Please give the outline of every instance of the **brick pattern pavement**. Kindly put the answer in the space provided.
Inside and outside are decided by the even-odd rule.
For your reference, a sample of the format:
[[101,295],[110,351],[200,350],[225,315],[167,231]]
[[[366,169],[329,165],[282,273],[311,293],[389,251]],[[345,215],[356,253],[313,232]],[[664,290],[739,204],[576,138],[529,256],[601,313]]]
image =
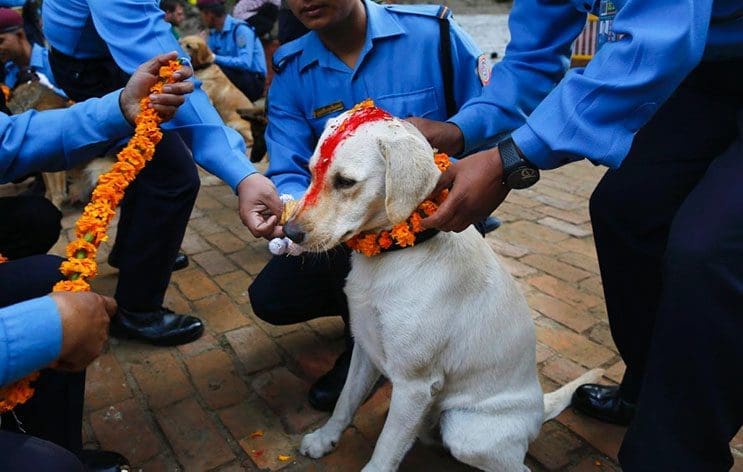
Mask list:
[[[335,356],[342,351],[342,322],[332,316],[299,325],[272,327],[253,316],[246,293],[249,283],[270,257],[264,240],[254,240],[236,217],[236,200],[229,188],[202,172],[202,186],[182,248],[191,258],[191,267],[174,274],[165,302],[176,311],[194,313],[206,321],[206,336],[191,344],[174,348],[158,348],[131,342],[111,341],[110,349],[88,368],[84,437],[87,446],[116,450],[130,458],[136,470],[152,471],[255,470],[313,471],[321,472],[358,470],[369,458],[387,412],[391,385],[384,384],[363,407],[333,453],[316,462],[297,454],[302,434],[322,424],[327,415],[311,409],[305,395],[312,381],[332,366]],[[605,367],[608,382],[619,382],[624,368],[610,337],[587,208],[587,198],[603,170],[584,163],[545,173],[541,182],[531,189],[512,193],[496,213],[505,224],[486,238],[521,286],[531,307],[538,335],[537,357],[540,379],[545,390],[551,390],[593,367]],[[529,450],[527,464],[534,471],[616,471],[616,455],[624,430],[567,411],[546,425]],[[402,466],[403,471],[470,471],[442,451],[415,444]],[[113,294],[117,273],[104,263],[93,287],[102,293]],[[63,235],[52,252],[62,253],[79,211],[66,209]],[[737,457],[735,470],[743,472],[743,434],[739,434],[732,444]],[[99,259],[104,262],[108,248],[104,246]],[[279,455],[291,456],[290,460],[280,461]]]

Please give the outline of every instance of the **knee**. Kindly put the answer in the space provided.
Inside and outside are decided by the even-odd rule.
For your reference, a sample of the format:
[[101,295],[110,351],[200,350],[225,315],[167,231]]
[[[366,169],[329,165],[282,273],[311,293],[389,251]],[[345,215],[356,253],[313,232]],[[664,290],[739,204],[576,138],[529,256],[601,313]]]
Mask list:
[[684,274],[694,277],[718,265],[724,257],[721,253],[723,244],[715,237],[716,233],[712,228],[689,227],[678,231],[671,231],[665,253],[664,260],[666,269],[676,274]]
[[254,314],[262,320],[272,324],[281,324],[282,314],[277,300],[281,298],[272,287],[276,286],[274,281],[269,281],[259,275],[248,288],[248,293],[251,306]]

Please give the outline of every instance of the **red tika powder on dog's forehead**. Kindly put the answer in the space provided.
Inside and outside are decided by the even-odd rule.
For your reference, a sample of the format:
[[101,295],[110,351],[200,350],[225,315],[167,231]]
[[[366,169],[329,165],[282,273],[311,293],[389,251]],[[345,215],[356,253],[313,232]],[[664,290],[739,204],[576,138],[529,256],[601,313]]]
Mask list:
[[354,107],[351,114],[327,137],[320,147],[320,156],[314,169],[314,180],[306,195],[304,204],[310,206],[315,204],[324,184],[326,174],[331,165],[337,148],[342,142],[362,125],[376,121],[392,119],[390,114],[374,106],[372,100],[365,100]]

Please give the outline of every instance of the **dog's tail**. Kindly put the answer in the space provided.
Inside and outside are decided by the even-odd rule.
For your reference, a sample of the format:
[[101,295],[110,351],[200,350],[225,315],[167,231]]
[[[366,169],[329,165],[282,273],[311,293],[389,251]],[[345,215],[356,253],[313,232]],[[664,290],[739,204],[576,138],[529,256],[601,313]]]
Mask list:
[[572,397],[577,388],[582,385],[588,383],[596,383],[604,374],[604,369],[592,369],[579,377],[563,386],[557,390],[544,395],[544,412],[543,421],[545,422],[554,418],[559,415],[562,411],[570,405]]

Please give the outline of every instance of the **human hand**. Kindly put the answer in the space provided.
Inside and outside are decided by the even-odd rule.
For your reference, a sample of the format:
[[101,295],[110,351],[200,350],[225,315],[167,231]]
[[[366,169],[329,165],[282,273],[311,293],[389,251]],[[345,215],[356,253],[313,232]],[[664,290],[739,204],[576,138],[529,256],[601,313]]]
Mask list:
[[78,371],[82,370],[100,355],[108,336],[108,330],[110,319],[116,312],[116,302],[112,298],[99,295],[92,292],[55,292],[50,295],[58,307],[62,324],[63,339],[60,355],[53,367],[60,370],[69,371]]
[[276,237],[283,236],[282,227],[278,226],[280,216],[283,208],[283,204],[273,183],[266,177],[258,173],[254,173],[242,180],[238,185],[237,190],[239,202],[239,212],[242,223],[250,230],[254,237],[260,237],[271,239]]
[[421,221],[421,225],[425,228],[437,228],[444,231],[450,231],[461,232],[470,225],[487,217],[502,203],[510,190],[503,183],[503,170],[501,157],[497,148],[494,148],[477,153],[453,163],[446,172],[441,175],[432,195],[438,195],[443,189],[449,189],[448,196],[435,213]]
[[417,117],[410,117],[405,120],[414,125],[428,141],[432,147],[436,148],[439,152],[445,153],[451,156],[455,156],[461,153],[464,148],[464,138],[461,129],[456,125],[452,123],[438,121]]
[[159,69],[178,57],[177,53],[175,51],[159,55],[139,66],[132,75],[120,95],[119,101],[122,112],[127,120],[132,124],[140,109],[140,100],[150,95],[151,108],[155,109],[166,122],[175,114],[179,106],[185,102],[185,96],[194,90],[194,83],[186,80],[192,76],[193,72],[190,67],[184,66],[174,73],[175,83],[165,85],[161,94],[150,94],[150,89],[159,79]]

